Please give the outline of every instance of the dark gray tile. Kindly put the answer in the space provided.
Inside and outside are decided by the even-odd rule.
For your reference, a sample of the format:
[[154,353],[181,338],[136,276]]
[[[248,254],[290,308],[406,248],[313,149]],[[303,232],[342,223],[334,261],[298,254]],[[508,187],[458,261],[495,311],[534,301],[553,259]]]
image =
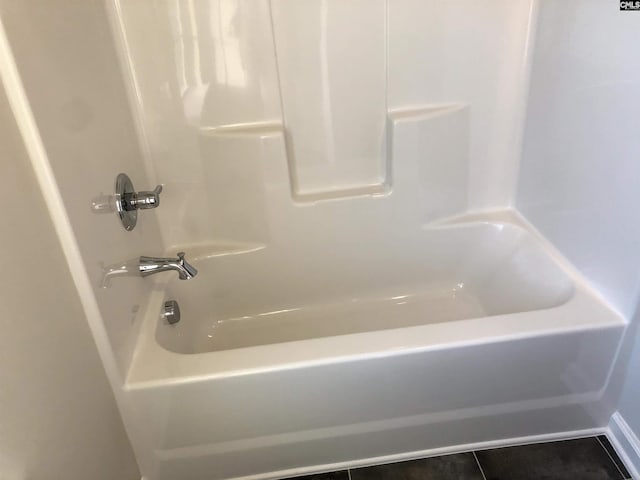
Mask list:
[[626,480],[632,478],[621,459],[619,457],[613,446],[605,435],[601,435],[597,437],[600,441],[602,445],[608,453]]
[[288,480],[348,480],[348,470],[343,470],[341,471],[337,471],[325,473],[306,475],[308,476],[295,477],[291,479],[285,479]]
[[622,480],[622,476],[616,466],[611,460],[600,444],[596,437],[582,439],[517,446],[476,452],[479,461],[487,480]]
[[356,469],[351,469],[351,480],[484,480],[472,452],[403,462]]

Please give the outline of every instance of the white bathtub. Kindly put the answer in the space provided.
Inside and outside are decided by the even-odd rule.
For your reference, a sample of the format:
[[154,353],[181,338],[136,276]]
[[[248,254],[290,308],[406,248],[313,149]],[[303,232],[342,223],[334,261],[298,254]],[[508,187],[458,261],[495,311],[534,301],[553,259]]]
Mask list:
[[[248,476],[277,477],[464,448],[464,444],[475,444],[552,432],[581,430],[605,424],[597,407],[626,324],[543,242],[523,224],[496,221],[464,223],[425,229],[409,238],[368,238],[344,244],[309,238],[303,252],[283,244],[280,248],[245,248],[243,253],[223,254],[201,248],[194,264],[201,271],[194,281],[159,284],[142,316],[144,325],[125,389],[136,421],[134,440],[143,471],[153,480],[217,479]],[[167,298],[180,302],[182,321],[173,327],[160,320],[160,307]]]

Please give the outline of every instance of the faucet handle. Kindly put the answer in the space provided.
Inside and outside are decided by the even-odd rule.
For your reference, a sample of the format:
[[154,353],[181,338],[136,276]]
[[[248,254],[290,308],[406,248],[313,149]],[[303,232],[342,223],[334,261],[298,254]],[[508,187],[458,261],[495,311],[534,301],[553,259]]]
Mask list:
[[163,188],[162,185],[157,185],[153,191],[140,191],[135,194],[135,199],[132,205],[137,209],[149,209],[156,208],[160,203],[160,194]]
[[115,193],[114,199],[115,201],[115,209],[125,230],[130,231],[136,226],[137,220],[137,209],[147,209],[156,208],[160,203],[160,194],[163,188],[162,185],[157,185],[153,191],[142,191],[137,193],[128,175],[124,173],[120,173],[116,178]]

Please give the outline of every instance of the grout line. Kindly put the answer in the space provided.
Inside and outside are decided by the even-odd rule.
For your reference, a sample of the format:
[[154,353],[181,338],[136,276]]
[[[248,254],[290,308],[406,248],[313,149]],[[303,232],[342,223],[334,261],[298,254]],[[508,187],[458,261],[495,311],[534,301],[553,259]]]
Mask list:
[[349,469],[351,468],[347,469],[348,476],[348,480],[352,480],[351,475],[351,469]]
[[626,480],[631,477],[629,477],[625,476],[625,475],[620,468],[618,464],[614,459],[608,450],[597,436],[595,436],[595,437],[597,441],[605,452],[620,474],[620,475],[623,480]]
[[487,479],[475,451],[472,452],[477,465],[481,473],[483,480],[487,480]]

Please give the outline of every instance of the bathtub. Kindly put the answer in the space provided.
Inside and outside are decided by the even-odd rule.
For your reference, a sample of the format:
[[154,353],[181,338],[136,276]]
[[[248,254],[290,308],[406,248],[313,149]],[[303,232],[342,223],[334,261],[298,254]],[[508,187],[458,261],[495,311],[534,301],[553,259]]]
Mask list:
[[[467,218],[462,221],[426,227],[408,238],[388,236],[339,242],[309,238],[303,250],[289,244],[273,248],[253,244],[234,248],[192,247],[199,276],[191,282],[179,282],[169,275],[160,280],[140,318],[143,325],[124,391],[136,426],[132,438],[144,473],[151,480],[197,480],[245,477],[274,478],[465,449],[465,445],[482,445],[536,435],[589,429],[607,423],[598,408],[626,324],[553,249],[523,221]],[[164,300],[178,300],[183,320],[172,326],[159,316]]]

